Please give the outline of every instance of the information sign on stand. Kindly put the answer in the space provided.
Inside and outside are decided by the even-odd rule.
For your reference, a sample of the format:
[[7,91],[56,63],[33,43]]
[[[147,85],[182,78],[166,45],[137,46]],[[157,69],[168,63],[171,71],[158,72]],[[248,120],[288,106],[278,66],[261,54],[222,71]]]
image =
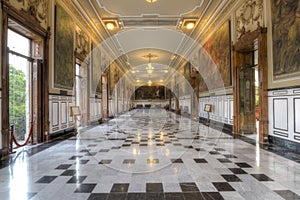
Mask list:
[[209,126],[210,124],[210,115],[209,114],[212,110],[212,105],[210,104],[205,104],[204,109],[205,112],[207,112],[207,116],[206,125]]

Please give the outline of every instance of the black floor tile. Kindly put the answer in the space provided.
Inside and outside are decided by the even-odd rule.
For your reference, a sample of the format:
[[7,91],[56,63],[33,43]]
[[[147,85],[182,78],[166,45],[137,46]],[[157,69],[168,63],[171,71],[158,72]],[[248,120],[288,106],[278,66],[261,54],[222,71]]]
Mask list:
[[119,146],[115,146],[117,147],[113,147],[110,149],[114,149],[114,150],[122,148]]
[[127,194],[128,193],[110,193],[107,199],[108,200],[126,200]]
[[200,192],[186,192],[188,193],[183,193],[183,194],[185,198],[185,200],[205,200],[203,196]]
[[203,148],[195,148],[196,151],[207,151]]
[[58,169],[65,170],[72,166],[71,164],[62,164],[57,167],[54,169]]
[[164,195],[163,193],[146,193],[146,199],[149,200],[165,200]]
[[225,174],[227,175],[220,175],[228,182],[241,182],[241,180],[239,179],[240,178],[235,175],[229,174]]
[[123,164],[134,164],[135,163],[135,159],[125,159],[123,162]]
[[222,163],[232,163],[232,161],[226,158],[217,158],[218,161]]
[[59,176],[71,176],[75,175],[77,171],[75,170],[66,170]]
[[185,200],[185,198],[183,194],[184,193],[165,193],[165,200]]
[[275,181],[264,174],[251,174],[251,176],[253,176],[255,178],[259,181]]
[[127,195],[127,199],[125,200],[146,200],[146,193],[128,193]]
[[82,153],[91,151],[88,149],[83,149],[79,151]]
[[79,160],[79,164],[85,164],[90,161],[88,160],[86,160],[82,159],[84,160]]
[[114,192],[123,193],[127,193],[129,185],[129,183],[114,183],[111,189],[111,193],[116,193]]
[[171,162],[174,163],[183,163],[182,159],[171,159]]
[[230,172],[231,171],[235,174],[246,174],[248,173],[243,170],[244,169],[238,168],[229,168]]
[[109,149],[102,149],[98,152],[109,152]]
[[162,183],[146,183],[146,192],[149,193],[162,193],[163,191],[163,187]]
[[68,159],[70,160],[76,160],[78,158],[84,157],[82,156],[73,156]]
[[299,200],[300,198],[300,196],[293,192],[289,190],[277,190],[273,191],[275,192],[279,195],[285,199],[290,200]]
[[27,199],[30,199],[34,197],[37,193],[27,193]]
[[221,148],[213,148],[217,151],[227,151],[225,149]]
[[199,192],[199,190],[196,184],[192,182],[187,182],[183,183],[179,183],[182,190],[182,192]]
[[238,158],[234,155],[230,154],[224,154],[223,156],[227,158]]
[[98,153],[96,152],[89,152],[84,155],[86,156],[94,156]]
[[210,151],[209,154],[214,155],[218,155],[221,154],[217,151]]
[[202,192],[203,199],[208,200],[222,200],[224,199],[220,193],[218,192]]
[[37,181],[35,182],[38,183],[51,183],[55,178],[56,180],[57,176],[44,176]]
[[241,168],[252,168],[252,166],[247,163],[243,162],[239,163],[234,163]]
[[204,159],[196,158],[193,160],[197,163],[209,163]]
[[67,183],[81,183],[85,180],[87,176],[74,176],[70,179],[69,179]]
[[215,182],[211,183],[213,184],[215,188],[219,191],[235,191],[235,190],[229,183],[225,182]]
[[78,193],[91,193],[94,188],[95,188],[96,184],[79,184],[81,185],[77,186],[76,190],[73,192]]
[[92,193],[87,200],[106,200],[108,198],[108,194],[104,193]]
[[159,159],[147,159],[147,164],[158,164],[159,163]]
[[109,164],[113,161],[111,160],[102,160],[98,163],[101,164]]
[[96,144],[90,144],[86,147],[96,147],[98,145]]

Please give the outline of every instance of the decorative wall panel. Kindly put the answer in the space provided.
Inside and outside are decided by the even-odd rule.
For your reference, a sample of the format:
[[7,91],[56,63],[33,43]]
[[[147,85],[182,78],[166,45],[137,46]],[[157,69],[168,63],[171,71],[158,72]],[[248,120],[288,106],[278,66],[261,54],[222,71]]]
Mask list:
[[56,7],[55,42],[55,58],[54,63],[55,61],[54,70],[54,87],[72,90],[74,81],[74,44],[75,24],[73,20],[63,8],[59,4]]
[[297,92],[300,88],[295,88],[293,89],[285,89],[270,91],[268,92],[269,110],[269,134],[275,137],[278,137],[296,142],[300,142],[300,93]]
[[273,119],[274,129],[286,131],[288,131],[288,99],[286,98],[275,98],[277,99],[273,99]]
[[207,118],[207,112],[204,111],[205,104],[211,104],[212,106],[212,111],[210,114],[210,119],[216,121],[226,124],[234,125],[233,124],[233,95],[223,95],[219,96],[215,96],[200,98],[199,103],[199,110],[200,108],[199,116],[203,118]]
[[70,96],[54,95],[49,95],[49,110],[50,130],[50,134],[57,132],[62,131],[66,129],[71,128],[74,126],[74,122],[73,117],[70,116],[70,106],[74,105],[74,101],[75,101],[74,97]]
[[90,121],[95,121],[99,120],[102,116],[102,99],[94,98],[90,98]]

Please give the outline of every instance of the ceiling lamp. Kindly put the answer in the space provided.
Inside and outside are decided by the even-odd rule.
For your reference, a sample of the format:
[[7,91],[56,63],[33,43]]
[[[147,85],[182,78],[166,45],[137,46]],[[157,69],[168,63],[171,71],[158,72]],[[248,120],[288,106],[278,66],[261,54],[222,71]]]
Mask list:
[[108,30],[112,30],[115,29],[115,24],[111,22],[107,22],[109,23],[106,23],[106,27]]
[[152,85],[152,81],[150,80],[147,82],[148,86],[151,86]]
[[157,2],[157,0],[145,0],[149,3],[153,3]]
[[122,28],[122,24],[119,20],[118,22],[118,19],[102,19],[107,30],[111,31],[115,30],[120,29]]
[[195,27],[197,20],[196,18],[186,18],[188,19],[183,19],[183,20],[179,22],[178,27],[178,28],[183,29],[192,30],[194,27],[195,29]]
[[186,24],[186,28],[189,30],[193,29],[195,25],[195,22],[189,22],[187,23]]
[[152,74],[154,70],[154,68],[151,63],[151,59],[153,58],[157,58],[159,56],[153,55],[150,53],[149,54],[142,57],[146,58],[150,59],[149,60],[148,64],[146,68],[146,70],[148,74]]

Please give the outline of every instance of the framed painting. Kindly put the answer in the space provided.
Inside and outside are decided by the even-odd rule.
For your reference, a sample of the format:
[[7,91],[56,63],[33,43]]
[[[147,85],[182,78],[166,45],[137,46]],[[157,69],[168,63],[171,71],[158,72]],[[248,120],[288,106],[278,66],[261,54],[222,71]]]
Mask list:
[[54,87],[66,89],[71,90],[73,89],[74,79],[74,49],[75,25],[74,21],[70,15],[57,3],[55,11],[55,44],[54,77]]

